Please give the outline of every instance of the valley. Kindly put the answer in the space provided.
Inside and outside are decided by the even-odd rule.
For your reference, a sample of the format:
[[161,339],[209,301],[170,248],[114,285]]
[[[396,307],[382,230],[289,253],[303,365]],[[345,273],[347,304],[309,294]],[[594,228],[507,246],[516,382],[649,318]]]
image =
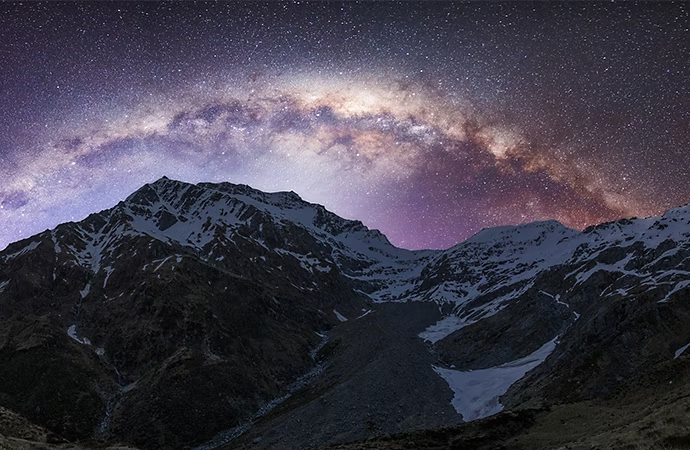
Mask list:
[[163,178],[138,190],[117,206],[13,244],[0,253],[0,448],[64,448],[69,445],[104,448],[324,448],[657,448],[683,448],[690,439],[687,394],[690,333],[690,207],[676,208],[659,217],[620,220],[577,231],[553,221],[487,229],[447,250],[410,251],[393,246],[379,231],[340,217],[289,192],[265,193],[243,185],[202,183],[194,185]]

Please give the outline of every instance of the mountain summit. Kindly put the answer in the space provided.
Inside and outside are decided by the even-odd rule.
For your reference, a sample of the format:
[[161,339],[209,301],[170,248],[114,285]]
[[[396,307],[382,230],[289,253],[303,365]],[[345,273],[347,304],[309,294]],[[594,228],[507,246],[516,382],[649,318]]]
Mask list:
[[[667,376],[684,377],[690,364],[683,354],[690,341],[688,295],[690,284],[690,207],[673,209],[661,217],[619,220],[578,232],[553,221],[487,229],[448,250],[410,251],[394,247],[383,234],[356,221],[346,220],[290,192],[265,193],[243,185],[180,182],[163,178],[138,190],[115,207],[10,245],[0,255],[0,405],[67,440],[103,439],[148,448],[236,448],[308,448],[483,419],[507,409],[540,411],[524,428],[550,420],[547,408],[624,398],[634,384],[646,380],[641,394],[683,396],[685,387],[668,383]],[[676,435],[664,432],[644,439],[655,444]]]

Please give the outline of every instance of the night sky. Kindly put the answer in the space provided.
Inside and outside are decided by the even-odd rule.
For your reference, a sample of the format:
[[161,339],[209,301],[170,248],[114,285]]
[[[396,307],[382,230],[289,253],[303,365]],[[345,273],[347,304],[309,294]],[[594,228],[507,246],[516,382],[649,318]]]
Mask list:
[[621,217],[654,215],[690,201],[690,21],[687,3],[527,3],[374,2],[320,3],[187,3],[128,2],[4,3],[0,3],[0,250],[9,243],[112,206],[145,183],[163,176],[195,183],[200,181],[244,183],[265,191],[292,190],[346,218],[357,219],[385,233],[395,245],[410,248],[446,248],[486,227],[554,218],[576,228]]

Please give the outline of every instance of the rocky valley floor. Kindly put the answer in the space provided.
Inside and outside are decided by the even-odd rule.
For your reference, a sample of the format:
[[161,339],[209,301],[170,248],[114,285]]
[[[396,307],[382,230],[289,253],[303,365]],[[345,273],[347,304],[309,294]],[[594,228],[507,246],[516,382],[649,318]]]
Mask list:
[[461,418],[451,405],[453,394],[446,382],[433,371],[432,367],[437,361],[418,334],[440,317],[437,306],[425,303],[389,303],[374,305],[372,311],[363,317],[345,322],[329,335],[327,362],[322,374],[308,387],[294,395],[253,426],[250,431],[226,447],[246,446],[258,449],[316,448],[326,443],[339,443],[405,431],[459,423]]

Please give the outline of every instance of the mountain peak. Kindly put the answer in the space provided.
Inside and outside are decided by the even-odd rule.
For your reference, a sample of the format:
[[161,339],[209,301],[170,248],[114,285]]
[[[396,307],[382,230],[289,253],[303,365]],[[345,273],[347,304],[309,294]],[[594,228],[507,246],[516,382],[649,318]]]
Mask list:
[[577,230],[569,228],[555,220],[547,220],[515,225],[511,225],[486,228],[483,229],[459,245],[468,244],[490,244],[507,240],[514,242],[525,242],[538,240],[540,236],[547,235],[560,235],[561,237],[578,234]]
[[173,241],[199,250],[208,247],[222,246],[225,241],[233,241],[236,232],[263,245],[282,247],[286,243],[274,242],[276,229],[286,229],[296,226],[321,242],[332,240],[345,242],[356,247],[358,252],[374,260],[384,257],[408,252],[396,248],[377,230],[370,230],[360,222],[342,218],[320,205],[307,202],[293,191],[268,193],[243,184],[234,184],[229,182],[192,184],[163,177],[153,183],[145,185],[127,198],[122,207],[130,226],[137,231],[165,242]]

